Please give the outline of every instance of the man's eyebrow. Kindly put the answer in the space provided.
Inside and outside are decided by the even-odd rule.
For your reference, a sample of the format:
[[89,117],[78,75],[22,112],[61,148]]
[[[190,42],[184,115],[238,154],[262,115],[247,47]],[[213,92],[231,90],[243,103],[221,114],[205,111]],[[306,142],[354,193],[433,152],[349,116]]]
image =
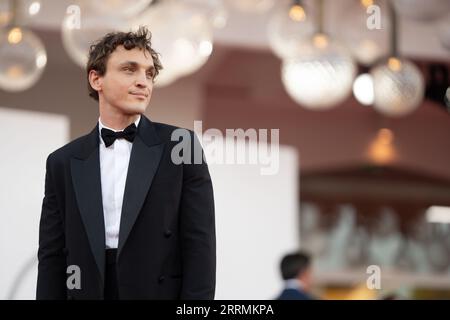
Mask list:
[[[133,61],[127,61],[120,64],[121,68],[123,66],[130,66],[137,67],[140,65],[137,62]],[[154,65],[151,65],[147,68],[145,69],[150,70],[154,71],[155,70],[155,66]]]

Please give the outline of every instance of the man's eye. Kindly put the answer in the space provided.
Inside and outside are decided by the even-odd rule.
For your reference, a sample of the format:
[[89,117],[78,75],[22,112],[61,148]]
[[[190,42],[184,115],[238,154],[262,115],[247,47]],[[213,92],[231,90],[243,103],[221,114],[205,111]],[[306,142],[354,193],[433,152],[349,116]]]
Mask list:
[[147,73],[147,77],[149,78],[153,78],[154,77],[153,73]]
[[134,71],[129,67],[126,67],[122,69],[125,71],[130,72]]

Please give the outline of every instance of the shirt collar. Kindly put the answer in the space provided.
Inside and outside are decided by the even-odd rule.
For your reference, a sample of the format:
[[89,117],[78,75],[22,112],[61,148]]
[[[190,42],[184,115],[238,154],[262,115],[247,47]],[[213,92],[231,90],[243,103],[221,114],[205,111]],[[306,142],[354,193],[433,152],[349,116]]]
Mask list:
[[299,290],[304,288],[304,286],[302,282],[298,279],[289,279],[285,281],[285,287],[289,289],[295,289]]
[[[102,128],[105,128],[111,130],[115,132],[123,131],[125,128],[121,130],[116,130],[108,127],[102,123],[100,117],[99,118],[98,122],[99,124],[99,130],[100,132]],[[141,116],[142,115],[139,115],[139,116],[135,122],[134,122],[136,126],[137,128],[139,123],[140,122]]]

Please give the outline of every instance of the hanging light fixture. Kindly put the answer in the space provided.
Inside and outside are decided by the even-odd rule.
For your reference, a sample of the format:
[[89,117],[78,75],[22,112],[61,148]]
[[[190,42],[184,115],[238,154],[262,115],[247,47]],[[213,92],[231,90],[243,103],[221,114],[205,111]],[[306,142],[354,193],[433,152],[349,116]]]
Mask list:
[[181,1],[164,1],[161,3],[157,3],[145,12],[133,22],[133,28],[143,25],[147,26],[152,33],[152,43],[157,52],[159,52],[164,69],[160,73],[156,79],[155,86],[165,86],[170,84],[179,78],[195,72],[203,66],[209,58],[213,49],[213,33],[211,21],[203,12]]
[[226,26],[228,19],[228,11],[225,5],[224,0],[182,0],[190,6],[195,6],[196,9],[202,12],[209,18],[210,22],[214,28],[218,29],[222,29]]
[[439,38],[442,45],[445,49],[450,50],[450,13],[445,16],[445,17],[438,21],[436,27]]
[[354,96],[358,102],[364,105],[368,106],[373,104],[374,100],[373,80],[372,76],[368,73],[363,73],[357,76],[353,84],[353,92]]
[[343,14],[338,26],[339,30],[338,35],[341,40],[346,44],[351,51],[355,59],[361,64],[365,66],[370,66],[377,60],[382,57],[387,55],[388,51],[388,34],[386,31],[389,27],[389,22],[388,15],[383,14],[385,6],[385,1],[363,0],[351,0],[343,9]]
[[374,138],[369,146],[368,151],[368,157],[375,163],[379,165],[383,165],[393,162],[397,157],[397,151],[394,144],[394,140],[395,136],[392,130],[386,128],[382,128],[378,130],[377,134]]
[[124,19],[118,16],[104,15],[99,15],[83,2],[79,3],[80,12],[76,12],[66,15],[63,20],[61,27],[62,42],[65,49],[70,58],[78,65],[83,68],[85,68],[87,62],[89,49],[94,42],[109,32],[120,31],[127,31],[129,27],[129,23]]
[[40,1],[32,1],[28,7],[27,9],[28,13],[30,16],[34,16],[38,14],[40,12],[41,6],[41,5]]
[[447,108],[447,112],[448,110],[450,113],[450,88],[449,86],[446,90],[444,98],[444,101]]
[[298,45],[298,55],[283,60],[281,72],[283,84],[287,92],[297,103],[306,108],[316,110],[323,110],[331,108],[335,106],[346,98],[351,91],[353,81],[356,71],[356,67],[352,58],[348,51],[339,43],[324,33],[323,26],[323,0],[319,0],[318,18],[318,31],[311,37]]
[[35,35],[32,31],[20,26],[19,22],[19,1],[11,0],[10,5],[12,14],[11,19],[7,27],[3,28],[0,32],[0,88],[4,90],[14,92],[26,90],[33,86],[40,78],[47,62],[47,56],[45,48],[39,37]]
[[[15,7],[16,15],[20,16],[20,23],[22,27],[27,26],[32,19],[38,15],[41,10],[41,1],[33,0],[20,0],[16,2]],[[5,27],[11,23],[13,15],[13,5],[11,1],[7,0],[0,0],[0,28]]]
[[107,16],[111,16],[132,17],[137,15],[145,10],[155,0],[93,0],[84,0],[84,6],[87,7],[100,15]]
[[236,9],[242,12],[249,13],[254,13],[258,14],[263,13],[268,11],[274,6],[275,2],[275,0],[229,0],[230,4]]
[[283,5],[276,9],[270,18],[267,29],[267,33],[270,47],[277,56],[282,59],[292,57],[298,55],[298,44],[304,41],[314,33],[314,25],[311,12],[307,12],[303,1],[299,0],[295,0],[288,6]]
[[386,10],[386,1],[380,0],[352,0],[344,9],[344,13],[339,33],[341,38],[351,50],[353,55],[364,71],[355,78],[353,85],[353,95],[360,104],[368,106],[373,105],[374,99],[373,78],[369,71],[369,66],[388,54],[388,36],[389,20],[388,15],[380,14]]
[[373,78],[374,86],[374,108],[381,113],[385,115],[395,117],[407,115],[417,109],[423,100],[425,85],[423,77],[419,69],[411,62],[405,59],[399,58],[397,47],[397,36],[398,30],[396,14],[391,2],[390,8],[392,28],[391,35],[391,53],[389,57],[372,69],[371,74]]

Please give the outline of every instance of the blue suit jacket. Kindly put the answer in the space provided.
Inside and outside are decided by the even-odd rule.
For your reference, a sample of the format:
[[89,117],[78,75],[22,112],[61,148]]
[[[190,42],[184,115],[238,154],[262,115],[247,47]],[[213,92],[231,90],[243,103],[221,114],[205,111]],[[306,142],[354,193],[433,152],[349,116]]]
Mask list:
[[287,288],[282,291],[282,292],[277,298],[277,300],[314,300],[314,297],[301,290],[292,288]]

